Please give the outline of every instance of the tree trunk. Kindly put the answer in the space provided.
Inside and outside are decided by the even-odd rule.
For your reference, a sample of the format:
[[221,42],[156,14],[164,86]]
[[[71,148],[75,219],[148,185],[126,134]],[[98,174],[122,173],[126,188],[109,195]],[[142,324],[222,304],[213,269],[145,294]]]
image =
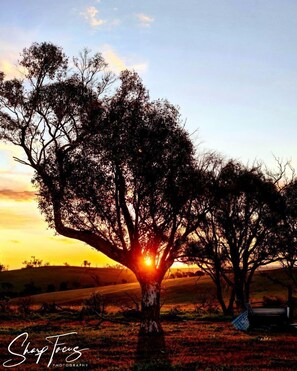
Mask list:
[[222,291],[222,287],[220,277],[216,277],[214,280],[216,287],[216,292],[218,301],[225,316],[227,310],[225,302],[223,296]]
[[140,330],[140,334],[145,335],[150,335],[159,334],[163,333],[160,321],[160,292],[161,286],[160,282],[156,281],[146,281],[144,282],[140,282],[142,293],[142,320]]
[[[233,304],[235,299],[235,295],[233,287],[231,290],[232,290],[229,297],[228,307],[226,304],[223,296],[221,283],[218,285],[217,286],[217,298],[220,305],[222,309],[224,315],[229,316],[229,315],[233,315]],[[227,298],[226,301],[228,300]]]
[[235,295],[235,291],[233,286],[229,299],[229,302],[226,313],[233,316],[234,314],[234,307]]
[[236,305],[238,310],[245,310],[246,300],[245,295],[244,284],[242,279],[235,279],[234,286],[235,293],[236,297]]

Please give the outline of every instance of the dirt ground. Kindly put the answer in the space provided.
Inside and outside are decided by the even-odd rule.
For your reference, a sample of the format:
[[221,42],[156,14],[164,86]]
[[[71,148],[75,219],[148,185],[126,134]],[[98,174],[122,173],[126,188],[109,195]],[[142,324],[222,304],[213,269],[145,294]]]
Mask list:
[[223,322],[212,320],[185,320],[177,322],[163,321],[165,335],[158,338],[138,338],[139,324],[132,322],[125,324],[109,322],[100,323],[96,320],[80,321],[76,319],[52,315],[47,318],[19,319],[2,319],[0,330],[0,344],[1,369],[9,368],[14,370],[43,370],[47,369],[74,370],[108,370],[112,371],[133,370],[137,371],[144,370],[273,370],[297,370],[297,333],[274,331],[266,329],[245,333],[236,330],[230,322]]

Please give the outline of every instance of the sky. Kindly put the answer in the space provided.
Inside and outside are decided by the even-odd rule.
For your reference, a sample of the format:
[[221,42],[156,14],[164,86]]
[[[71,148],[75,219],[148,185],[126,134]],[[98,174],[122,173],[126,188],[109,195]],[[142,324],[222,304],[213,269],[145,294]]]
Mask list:
[[[126,68],[136,70],[141,76],[153,99],[166,98],[172,103],[179,106],[186,127],[200,148],[214,150],[228,158],[232,158],[248,163],[263,161],[272,169],[275,165],[274,157],[290,162],[297,169],[297,24],[296,20],[297,2],[293,0],[143,0],[0,0],[0,71],[4,71],[8,78],[20,76],[16,66],[21,50],[35,42],[50,41],[62,47],[67,55],[74,56],[86,47],[94,52],[101,52],[115,74]],[[34,256],[52,264],[68,263],[78,265],[87,258],[94,266],[101,266],[112,262],[100,253],[79,242],[55,235],[54,230],[49,230],[38,210],[30,180],[32,176],[31,170],[13,161],[13,156],[21,156],[20,149],[0,142],[0,263],[8,265],[10,269],[21,267],[23,261]]]

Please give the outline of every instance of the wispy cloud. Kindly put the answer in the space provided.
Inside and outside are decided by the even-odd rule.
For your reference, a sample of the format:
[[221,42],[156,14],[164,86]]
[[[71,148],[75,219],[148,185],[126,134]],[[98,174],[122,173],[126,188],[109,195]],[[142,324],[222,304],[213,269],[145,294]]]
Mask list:
[[103,55],[109,67],[113,72],[118,73],[123,70],[127,69],[127,66],[122,58],[109,46],[105,46],[103,51]]
[[92,28],[96,28],[106,23],[106,20],[101,19],[97,17],[97,15],[99,12],[97,8],[93,6],[88,6],[84,11],[80,13],[85,19]]
[[6,59],[1,59],[0,62],[0,71],[4,72],[6,78],[10,79],[15,77],[19,77],[21,75],[14,64],[10,61]]
[[[29,212],[25,208],[21,208],[16,210],[9,208],[1,208],[0,213],[0,230],[17,229],[17,230],[30,228],[32,229],[34,225],[35,231],[41,231],[45,225],[42,219],[42,217],[37,214],[33,214],[33,211]],[[11,235],[9,239],[16,236]]]
[[26,71],[25,67],[17,66],[16,60],[17,60],[16,56],[11,54],[6,56],[2,54],[2,56],[0,59],[0,71],[4,72],[5,76],[6,79],[19,78],[25,77],[24,76]]
[[117,52],[109,45],[105,45],[103,48],[103,55],[105,59],[109,66],[109,69],[116,73],[118,73],[126,69],[138,71],[136,72],[145,72],[148,68],[148,63],[144,62],[139,63],[135,63],[135,62],[119,56]]
[[[25,47],[27,47],[34,41],[39,38],[38,37],[37,31],[31,30],[26,30],[26,29],[13,26],[10,27],[6,26],[0,26],[0,48],[1,52],[0,61],[0,70],[6,74],[6,78],[22,77],[25,70],[26,69],[17,67],[17,61],[19,58],[21,50]],[[9,35],[9,38],[6,36]]]
[[3,199],[9,199],[15,201],[29,201],[33,200],[36,196],[35,197],[35,192],[29,191],[17,191],[10,189],[0,189],[0,200]]
[[68,244],[77,244],[77,240],[72,239],[70,238],[66,238],[58,236],[53,236],[55,237],[48,237],[49,240],[56,242],[60,242]]
[[139,73],[143,73],[147,71],[148,67],[148,63],[144,62],[145,63],[139,63],[131,64],[129,67],[129,69],[137,71]]
[[139,23],[142,27],[150,27],[153,22],[154,22],[154,18],[150,16],[146,15],[142,13],[138,13],[137,15],[136,13],[136,18],[138,19]]

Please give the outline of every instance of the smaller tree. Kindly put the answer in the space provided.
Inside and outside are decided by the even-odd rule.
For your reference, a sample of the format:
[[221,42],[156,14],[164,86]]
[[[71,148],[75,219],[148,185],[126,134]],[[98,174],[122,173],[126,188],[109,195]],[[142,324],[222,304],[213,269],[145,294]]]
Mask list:
[[82,264],[84,268],[85,267],[86,268],[91,266],[91,262],[87,261],[89,260],[84,260]]
[[282,187],[281,192],[284,202],[285,207],[284,210],[284,223],[283,228],[279,237],[279,242],[281,246],[280,253],[280,260],[285,270],[288,275],[291,282],[291,287],[293,286],[296,291],[297,287],[297,206],[296,202],[297,198],[297,179],[295,178],[288,183]]
[[41,259],[37,259],[35,256],[31,256],[31,259],[28,261],[25,260],[25,261],[21,263],[26,266],[24,267],[27,268],[34,268],[41,267],[42,263],[42,260]]
[[210,208],[201,226],[196,231],[196,236],[186,250],[187,260],[197,263],[200,269],[209,275],[215,284],[217,292],[217,298],[225,314],[232,314],[235,299],[239,308],[245,308],[245,304],[249,301],[251,284],[254,273],[260,267],[278,260],[278,244],[276,240],[277,232],[281,225],[281,220],[279,212],[281,208],[281,199],[275,184],[265,176],[259,167],[250,169],[231,160],[227,164],[223,164],[214,172],[210,194]]

